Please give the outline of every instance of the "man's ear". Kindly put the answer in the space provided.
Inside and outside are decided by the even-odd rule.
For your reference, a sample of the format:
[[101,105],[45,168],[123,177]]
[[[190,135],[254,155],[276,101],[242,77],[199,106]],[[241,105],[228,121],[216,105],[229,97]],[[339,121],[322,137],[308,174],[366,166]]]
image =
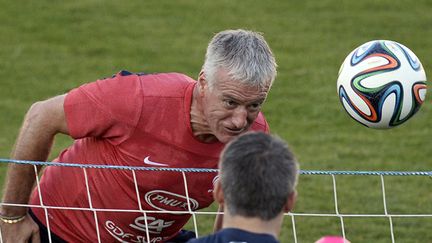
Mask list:
[[284,211],[287,213],[291,211],[294,208],[295,202],[297,198],[297,193],[295,189],[290,195],[289,195],[284,207]]
[[219,178],[214,184],[213,195],[214,198],[216,202],[217,202],[222,206],[224,203],[224,196],[220,180]]
[[208,85],[205,73],[204,74],[204,70],[201,70],[199,74],[198,80],[199,88],[200,93],[202,94],[204,90]]

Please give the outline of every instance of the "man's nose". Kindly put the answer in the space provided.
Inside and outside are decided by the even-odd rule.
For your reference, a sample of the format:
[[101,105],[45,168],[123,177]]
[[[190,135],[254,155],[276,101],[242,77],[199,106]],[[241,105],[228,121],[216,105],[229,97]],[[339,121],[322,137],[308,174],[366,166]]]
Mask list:
[[247,124],[247,117],[248,113],[245,107],[239,106],[233,111],[232,122],[236,129],[243,129]]

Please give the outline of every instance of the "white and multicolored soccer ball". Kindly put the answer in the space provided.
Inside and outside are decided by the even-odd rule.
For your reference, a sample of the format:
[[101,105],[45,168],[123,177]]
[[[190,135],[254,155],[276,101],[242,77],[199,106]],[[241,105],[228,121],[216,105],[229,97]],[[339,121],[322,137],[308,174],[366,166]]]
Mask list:
[[344,61],[340,69],[337,84],[337,89],[340,101],[347,112],[353,119],[368,127],[382,129],[392,128],[403,123],[412,117],[420,108],[426,97],[426,74],[417,56],[409,49],[405,46],[396,42],[387,40],[374,40],[361,45],[349,54]]

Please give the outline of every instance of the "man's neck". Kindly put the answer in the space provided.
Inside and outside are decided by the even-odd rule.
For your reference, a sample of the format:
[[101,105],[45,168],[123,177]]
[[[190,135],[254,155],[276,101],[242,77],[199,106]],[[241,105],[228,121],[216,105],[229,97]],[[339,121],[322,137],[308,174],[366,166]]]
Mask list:
[[231,216],[226,213],[223,219],[223,228],[234,228],[243,230],[254,233],[263,234],[268,234],[273,236],[277,239],[279,235],[283,219],[283,214],[282,214],[271,220],[267,221],[254,217]]

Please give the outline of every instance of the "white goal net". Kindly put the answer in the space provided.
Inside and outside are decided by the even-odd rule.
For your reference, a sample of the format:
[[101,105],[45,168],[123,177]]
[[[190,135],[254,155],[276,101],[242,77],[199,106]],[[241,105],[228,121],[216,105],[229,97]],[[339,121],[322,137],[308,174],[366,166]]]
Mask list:
[[[432,221],[432,199],[431,184],[432,172],[415,171],[411,172],[389,171],[310,171],[302,170],[300,176],[298,190],[299,195],[295,209],[285,215],[284,223],[280,238],[281,242],[311,242],[324,235],[338,235],[353,242],[425,242],[432,242]],[[127,167],[123,166],[89,165],[27,161],[0,159],[3,164],[12,163],[33,165],[35,169],[36,187],[40,191],[40,179],[37,173],[37,165],[52,166],[62,166],[78,168],[83,171],[87,191],[86,195],[89,202],[89,207],[65,207],[43,205],[44,199],[40,196],[41,205],[31,205],[45,210],[45,220],[48,231],[50,231],[50,220],[46,210],[54,209],[87,211],[93,214],[98,242],[103,242],[100,237],[101,223],[96,212],[141,213],[143,218],[139,227],[145,230],[146,237],[128,241],[120,231],[112,230],[114,239],[123,242],[154,242],[149,234],[157,228],[164,226],[152,221],[150,214],[190,214],[191,218],[185,227],[195,232],[199,237],[212,232],[213,220],[218,213],[216,205],[200,210],[195,210],[193,199],[189,197],[189,189],[195,185],[188,185],[187,178],[190,173],[217,173],[216,169]],[[128,170],[133,174],[135,194],[139,206],[135,209],[109,208],[99,208],[92,205],[92,195],[89,189],[89,179],[87,173],[88,169],[113,170]],[[141,203],[142,197],[136,177],[136,171],[145,171],[150,174],[156,171],[168,171],[181,174],[185,188],[185,195],[181,195],[187,203],[186,211],[156,210],[145,210]],[[30,205],[20,204],[4,203],[2,205],[25,207]],[[104,228],[116,227],[105,223]]]

